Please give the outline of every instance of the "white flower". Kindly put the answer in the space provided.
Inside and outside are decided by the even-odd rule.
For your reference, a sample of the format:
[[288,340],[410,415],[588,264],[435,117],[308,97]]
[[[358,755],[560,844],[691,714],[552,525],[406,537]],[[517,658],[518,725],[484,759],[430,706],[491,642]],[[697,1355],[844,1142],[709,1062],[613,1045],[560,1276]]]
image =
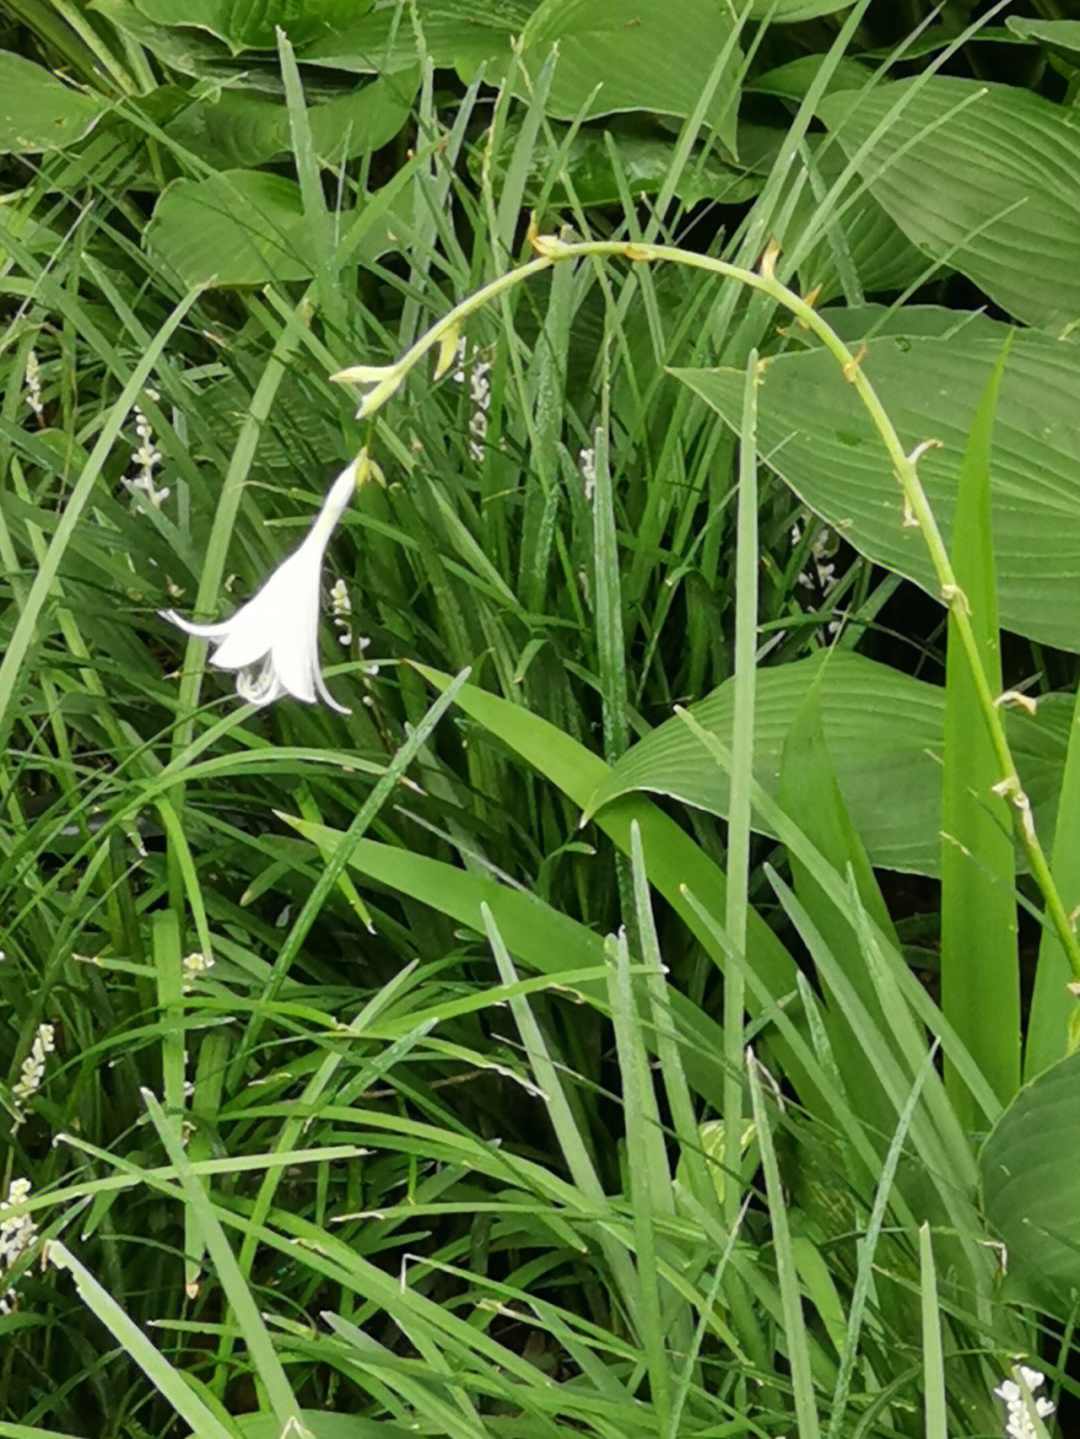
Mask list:
[[50,1023],[42,1023],[38,1028],[32,1045],[31,1054],[22,1062],[20,1078],[13,1087],[12,1094],[16,1101],[20,1104],[32,1097],[40,1088],[43,1081],[47,1055],[55,1050],[55,1026]]
[[170,609],[161,616],[193,636],[211,641],[215,646],[209,662],[218,668],[237,671],[237,693],[244,699],[260,707],[268,704],[287,694],[311,704],[319,698],[341,714],[351,712],[333,699],[325,685],[319,664],[318,637],[322,561],[331,533],[352,499],[367,457],[360,455],[337,477],[304,542],[280,564],[260,590],[228,620],[217,624],[194,624]]
[[[3,1278],[35,1241],[37,1236],[37,1226],[31,1215],[24,1214],[17,1217],[9,1216],[0,1220],[0,1278]],[[31,1192],[31,1182],[25,1179],[13,1179],[10,1183],[5,1206],[11,1206],[25,1202]],[[9,1285],[0,1291],[0,1316],[10,1313],[15,1305],[15,1292]]]
[[1014,1371],[1021,1376],[1027,1392],[1013,1379],[1006,1379],[992,1392],[1004,1402],[1006,1410],[1006,1436],[1010,1439],[1036,1439],[1037,1433],[1031,1411],[1041,1420],[1050,1418],[1055,1412],[1055,1404],[1047,1398],[1035,1398],[1034,1393],[1044,1382],[1044,1376],[1041,1372],[1020,1364]]

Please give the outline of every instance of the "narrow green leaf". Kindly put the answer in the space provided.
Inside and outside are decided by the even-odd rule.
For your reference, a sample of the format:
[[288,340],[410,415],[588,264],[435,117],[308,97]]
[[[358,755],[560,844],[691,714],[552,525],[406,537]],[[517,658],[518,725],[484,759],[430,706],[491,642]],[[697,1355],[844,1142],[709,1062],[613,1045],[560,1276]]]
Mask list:
[[50,1250],[51,1262],[59,1269],[66,1269],[71,1273],[80,1297],[182,1419],[189,1425],[193,1433],[208,1439],[237,1439],[239,1431],[227,1415],[220,1417],[195,1391],[189,1378],[175,1369],[145,1335],[140,1327],[121,1308],[88,1269],[59,1240],[53,1240]]
[[922,1333],[925,1421],[925,1439],[948,1439],[946,1395],[941,1329],[941,1318],[938,1300],[937,1283],[930,1227],[926,1222],[919,1228],[920,1262],[920,1291],[922,1314]]
[[[1015,889],[1016,875],[1011,815],[1005,801],[991,792],[1002,774],[983,717],[974,682],[950,612],[948,635],[942,821],[941,1008],[1003,1104],[1015,1094],[1020,1080],[1020,1008]],[[996,696],[1002,689],[990,490],[990,466],[995,409],[1009,348],[1006,342],[977,408],[960,476],[951,552],[953,570],[966,599],[987,682]],[[946,1064],[947,1085],[955,1107],[970,1128],[979,1125],[969,1090]]]

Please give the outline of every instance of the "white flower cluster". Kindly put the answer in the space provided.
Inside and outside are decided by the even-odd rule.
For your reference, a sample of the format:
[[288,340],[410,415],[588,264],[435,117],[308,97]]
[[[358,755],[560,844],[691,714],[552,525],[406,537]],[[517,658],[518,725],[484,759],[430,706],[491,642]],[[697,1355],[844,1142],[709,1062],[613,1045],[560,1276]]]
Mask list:
[[352,602],[344,578],[339,578],[332,587],[330,593],[332,617],[333,624],[338,631],[338,642],[346,648],[351,645],[353,637],[350,622],[352,611]]
[[37,418],[39,422],[43,422],[43,410],[42,391],[40,369],[36,351],[31,349],[27,356],[25,371],[26,399],[28,406]]
[[46,1056],[55,1050],[55,1026],[50,1023],[42,1023],[38,1028],[32,1046],[30,1054],[22,1063],[20,1078],[13,1087],[12,1094],[18,1104],[22,1104],[33,1096],[41,1086],[44,1076]]
[[[826,561],[834,541],[834,533],[829,529],[824,527],[812,542],[809,557],[813,572],[809,568],[798,575],[797,583],[804,588],[814,588],[815,582],[823,595],[828,593],[837,582],[834,563]],[[797,546],[802,538],[802,526],[797,522],[791,528],[791,541],[793,546]]]
[[196,978],[214,968],[215,958],[211,955],[198,950],[183,957],[181,962],[183,971],[183,987],[185,991],[190,989]]
[[1050,1418],[1055,1411],[1055,1405],[1047,1398],[1034,1398],[1034,1392],[1044,1384],[1045,1376],[1039,1371],[1020,1364],[1014,1372],[1019,1374],[1027,1391],[1013,1378],[1003,1380],[993,1393],[1005,1403],[1006,1421],[1005,1433],[1008,1439],[1037,1439],[1037,1431],[1032,1416],[1032,1407],[1040,1420]]
[[[37,1239],[37,1225],[29,1214],[0,1218],[0,1281]],[[6,1203],[12,1205],[24,1202],[28,1197],[32,1187],[30,1181],[25,1179],[16,1179],[11,1181]],[[11,1286],[0,1290],[0,1315],[9,1314],[15,1305],[15,1291]]]
[[470,397],[473,408],[468,427],[469,437],[468,454],[473,461],[481,462],[484,457],[491,397],[489,377],[491,366],[490,362],[475,359],[477,352],[473,352],[471,367],[466,374],[466,342],[462,338],[458,350],[458,362],[452,374],[453,382],[463,385],[468,380]]
[[[130,492],[137,497],[136,509],[141,512],[142,506],[139,497],[145,497],[155,508],[159,508],[170,493],[169,487],[157,488],[153,476],[162,459],[161,452],[155,447],[152,428],[147,418],[138,405],[133,405],[132,409],[139,445],[132,458],[138,467],[136,474],[130,479],[125,479],[124,483]],[[155,403],[160,397],[157,391],[147,387],[146,396]]]
[[583,448],[579,454],[579,466],[582,477],[586,502],[591,503],[595,492],[596,474],[595,450],[591,448]]

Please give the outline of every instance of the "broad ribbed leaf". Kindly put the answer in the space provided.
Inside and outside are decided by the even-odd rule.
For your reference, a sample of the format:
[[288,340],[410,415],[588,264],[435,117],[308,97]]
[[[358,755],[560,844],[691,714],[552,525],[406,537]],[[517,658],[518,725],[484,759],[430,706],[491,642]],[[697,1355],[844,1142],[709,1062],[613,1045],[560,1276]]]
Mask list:
[[[491,0],[480,10],[473,0],[415,0],[415,14],[425,53],[435,66],[456,67],[471,75],[481,64],[504,62],[513,36],[521,34],[535,6],[530,0]],[[411,7],[404,8],[392,0],[360,18],[339,26],[302,47],[301,60],[361,73],[392,74],[416,65],[419,51]]]
[[[609,0],[544,0],[524,31],[523,67],[535,76],[555,45],[560,56],[545,109],[560,119],[576,119],[584,111],[589,117],[638,110],[683,117],[692,113],[735,24],[726,5],[701,4],[699,0],[637,0],[627,5],[612,5]],[[743,59],[737,45],[732,45],[726,77],[717,88],[705,119],[729,146],[733,144],[736,113],[734,80]]]
[[823,15],[835,13],[849,8],[854,0],[754,0],[750,10],[750,17],[755,20],[767,20],[772,24],[800,22]]
[[19,55],[0,50],[0,152],[22,154],[63,148],[83,138],[97,122],[108,107],[100,97],[85,94],[61,82],[44,69]]
[[[199,181],[177,181],[162,194],[145,236],[158,261],[187,285],[243,286],[308,279],[314,273],[313,248],[298,184],[286,177],[253,170],[230,170]],[[387,209],[374,221],[353,255],[371,260],[398,245],[409,221]],[[348,210],[337,217],[346,232],[357,216]]]
[[[999,397],[991,470],[994,546],[1001,627],[1041,642],[1080,653],[1080,346],[1032,332],[1017,335]],[[921,532],[903,526],[901,494],[877,431],[833,358],[821,350],[776,357],[766,364],[759,401],[760,450],[764,458],[809,507],[837,528],[860,553],[914,580],[936,598],[938,589]],[[898,336],[871,340],[861,364],[909,452],[924,439],[937,438],[943,447],[922,457],[918,470],[946,542],[950,543],[959,469],[975,409],[1008,328],[983,320],[977,326],[941,340]],[[675,370],[735,430],[741,405],[741,370]]]
[[1058,330],[1080,317],[1080,193],[1075,182],[1080,169],[1080,134],[1069,111],[1035,94],[1004,85],[986,85],[956,77],[936,76],[825,96],[817,111],[850,156],[857,153],[883,121],[886,127],[861,156],[857,166],[879,204],[917,246],[967,275],[1004,309],[1026,323]]
[[[838,650],[831,657],[819,691],[821,721],[841,794],[856,834],[876,866],[931,875],[939,873],[944,690],[853,653]],[[615,765],[588,802],[589,816],[617,797],[638,789],[664,794],[723,817],[728,813],[729,789],[725,774],[705,758],[700,744],[684,722],[675,716],[638,742]],[[754,777],[776,796],[783,744],[825,657],[759,670],[755,708]],[[1011,744],[1040,826],[1052,823],[1054,802],[1062,773],[1069,716],[1069,700],[1053,697],[1042,702],[1037,721],[1013,712],[1007,716]],[[701,724],[731,746],[734,691],[730,680],[690,710]]]
[[1067,1291],[1080,1285],[1080,1167],[1075,1160],[1074,1136],[1080,1131],[1080,1054],[1073,1054],[1050,1068],[1021,1090],[989,1135],[979,1159],[986,1216],[1007,1245],[1010,1266],[1045,1292],[1056,1290],[1065,1305],[1073,1306]]
[[224,41],[236,52],[249,48],[272,49],[275,45],[275,31],[280,25],[295,43],[332,31],[370,7],[371,0],[305,0],[302,5],[293,0],[182,0],[135,0],[138,9],[149,21],[162,26],[190,26],[206,30]]
[[[215,167],[223,169],[254,166],[289,155],[292,149],[289,115],[283,102],[245,91],[222,90],[206,101],[190,103],[165,127],[168,134]],[[379,149],[397,135],[409,115],[418,83],[418,71],[378,79],[324,103],[311,105],[307,112],[315,153],[321,162],[330,165]]]

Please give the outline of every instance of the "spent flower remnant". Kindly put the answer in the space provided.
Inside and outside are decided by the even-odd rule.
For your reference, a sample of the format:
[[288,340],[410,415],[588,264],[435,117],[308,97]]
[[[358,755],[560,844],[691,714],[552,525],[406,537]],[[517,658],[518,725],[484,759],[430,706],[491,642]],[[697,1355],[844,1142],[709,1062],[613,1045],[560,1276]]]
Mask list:
[[1055,1411],[1055,1405],[1047,1398],[1035,1398],[1033,1393],[1043,1385],[1045,1376],[1041,1372],[1021,1364],[1014,1372],[1019,1374],[1025,1389],[1014,1378],[1006,1379],[992,1392],[1003,1401],[1006,1411],[1006,1421],[1005,1434],[1008,1439],[1037,1439],[1038,1432],[1033,1418],[1034,1413],[1040,1421],[1051,1417]]
[[262,707],[287,694],[310,704],[320,699],[340,713],[351,712],[332,698],[322,677],[318,652],[318,634],[322,562],[329,539],[357,489],[374,470],[363,451],[336,479],[305,540],[275,570],[259,591],[228,620],[217,624],[194,624],[170,609],[161,616],[193,636],[211,641],[215,647],[209,662],[219,669],[237,671],[236,689],[241,698]]
[[[0,1219],[0,1286],[6,1275],[33,1244],[37,1237],[37,1226],[29,1213],[18,1216],[10,1216]],[[6,1204],[13,1205],[23,1203],[28,1197],[32,1187],[30,1181],[25,1179],[13,1179],[10,1184]],[[11,1312],[15,1304],[15,1290],[10,1286],[0,1288],[0,1316]]]
[[42,388],[39,362],[35,350],[31,349],[27,355],[25,370],[26,403],[39,422],[43,422],[44,405],[42,399]]

